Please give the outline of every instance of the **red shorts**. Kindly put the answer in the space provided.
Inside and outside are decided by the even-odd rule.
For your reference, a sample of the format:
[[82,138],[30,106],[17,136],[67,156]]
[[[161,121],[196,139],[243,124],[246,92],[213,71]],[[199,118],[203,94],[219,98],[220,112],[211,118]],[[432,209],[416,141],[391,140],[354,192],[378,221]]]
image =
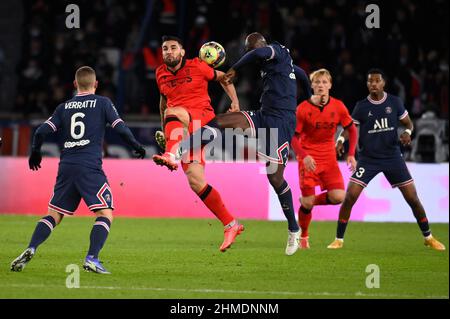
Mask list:
[[[190,119],[188,128],[189,134],[191,134],[199,129],[205,125],[209,122],[215,117],[215,113],[211,110],[193,109],[185,109],[189,114]],[[185,172],[191,163],[198,163],[203,166],[205,165],[204,152],[204,146],[200,149],[195,151],[188,156],[187,160],[185,159],[182,163],[182,167]]]
[[337,161],[333,161],[333,163],[325,165],[321,164],[316,164],[316,169],[312,173],[311,171],[307,172],[305,169],[303,161],[299,162],[299,175],[300,187],[303,198],[304,197],[315,195],[315,186],[319,185],[322,191],[326,190],[330,190],[339,189],[345,190],[344,181],[340,170]]

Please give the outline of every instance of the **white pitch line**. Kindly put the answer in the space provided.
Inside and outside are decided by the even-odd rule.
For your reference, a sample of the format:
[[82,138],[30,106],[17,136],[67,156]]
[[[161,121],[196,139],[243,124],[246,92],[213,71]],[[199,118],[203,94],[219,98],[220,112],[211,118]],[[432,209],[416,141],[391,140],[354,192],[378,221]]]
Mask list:
[[[435,296],[431,295],[420,297],[412,295],[392,294],[373,294],[360,292],[350,293],[315,292],[293,291],[262,291],[240,290],[207,289],[196,289],[174,288],[143,287],[128,287],[106,286],[81,286],[78,288],[69,288],[72,289],[88,289],[111,290],[154,291],[159,291],[195,293],[212,293],[235,294],[246,294],[269,295],[278,295],[291,296],[295,295],[316,296],[336,296],[334,297],[342,296],[365,297],[392,298],[418,298],[441,299],[448,299],[450,296]],[[61,286],[37,285],[33,284],[29,285],[11,284],[9,285],[0,285],[0,287],[21,288],[64,288],[69,289],[62,285]]]

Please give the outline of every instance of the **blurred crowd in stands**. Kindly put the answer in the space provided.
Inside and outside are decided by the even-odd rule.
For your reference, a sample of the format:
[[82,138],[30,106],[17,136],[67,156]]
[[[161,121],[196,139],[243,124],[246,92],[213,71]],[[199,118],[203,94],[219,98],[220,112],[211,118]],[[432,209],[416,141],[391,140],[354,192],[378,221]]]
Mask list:
[[[434,111],[440,118],[448,118],[448,0],[415,1],[409,0],[377,1],[339,0],[269,1],[243,0],[216,1],[208,0],[150,0],[130,1],[108,0],[59,1],[25,0],[23,7],[22,51],[17,68],[19,78],[13,111],[28,116],[34,114],[48,116],[58,104],[73,95],[73,78],[75,69],[83,64],[96,68],[99,84],[98,93],[111,97],[123,114],[159,114],[159,95],[155,80],[155,68],[162,63],[160,41],[162,34],[176,34],[183,38],[188,58],[197,56],[199,47],[208,40],[214,40],[223,44],[227,53],[227,64],[220,69],[224,71],[244,53],[243,44],[246,34],[258,30],[270,41],[277,41],[289,47],[295,63],[309,72],[322,67],[328,68],[333,74],[332,95],[343,100],[351,112],[356,102],[366,96],[365,73],[371,67],[383,68],[388,77],[388,92],[401,96],[412,117],[417,118],[427,111]],[[260,90],[259,74],[253,68],[245,68],[236,83],[242,109],[257,108]],[[65,8],[68,3],[78,3],[81,14],[81,29],[66,29],[65,22],[67,15]],[[365,8],[368,3],[378,3],[381,11],[381,28],[369,30],[365,24],[367,14]],[[216,112],[225,112],[228,102],[219,85],[211,84],[210,88]]]

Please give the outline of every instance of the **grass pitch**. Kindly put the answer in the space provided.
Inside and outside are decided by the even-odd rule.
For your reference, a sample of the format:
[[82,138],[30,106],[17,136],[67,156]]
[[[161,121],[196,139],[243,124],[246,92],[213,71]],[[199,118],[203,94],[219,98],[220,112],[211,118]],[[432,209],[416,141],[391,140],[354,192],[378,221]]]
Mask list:
[[[89,235],[94,219],[82,217],[66,218],[53,232],[51,236],[38,250],[34,258],[20,274],[9,271],[10,262],[25,249],[39,217],[0,215],[0,298],[226,298],[310,298],[379,298],[383,299],[404,298],[449,298],[449,251],[441,252],[424,247],[422,237],[416,224],[408,223],[365,223],[349,222],[344,248],[336,251],[329,250],[325,247],[334,239],[336,222],[312,222],[310,234],[311,250],[299,251],[293,256],[284,256],[287,233],[285,222],[243,221],[246,229],[226,254],[218,250],[223,238],[221,224],[213,219],[138,219],[116,218],[112,226],[110,235],[99,257],[112,275],[101,275],[84,272],[81,266],[89,244]],[[366,288],[366,267],[371,264],[379,265],[380,273],[380,288]],[[80,288],[66,288],[67,275],[66,267],[71,264],[80,265]],[[449,232],[448,224],[432,224],[432,233],[448,247]]]

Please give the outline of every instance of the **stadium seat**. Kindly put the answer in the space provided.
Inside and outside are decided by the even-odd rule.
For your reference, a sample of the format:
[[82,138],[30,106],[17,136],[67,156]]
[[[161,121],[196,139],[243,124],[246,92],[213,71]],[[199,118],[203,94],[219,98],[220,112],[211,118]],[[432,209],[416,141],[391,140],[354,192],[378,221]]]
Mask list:
[[448,142],[446,145],[444,140],[447,140],[446,135],[448,131],[446,128],[446,121],[437,118],[435,112],[428,111],[423,114],[421,118],[416,121],[415,125],[416,129],[415,137],[412,142],[412,151],[411,160],[419,162],[442,162],[448,160]]

